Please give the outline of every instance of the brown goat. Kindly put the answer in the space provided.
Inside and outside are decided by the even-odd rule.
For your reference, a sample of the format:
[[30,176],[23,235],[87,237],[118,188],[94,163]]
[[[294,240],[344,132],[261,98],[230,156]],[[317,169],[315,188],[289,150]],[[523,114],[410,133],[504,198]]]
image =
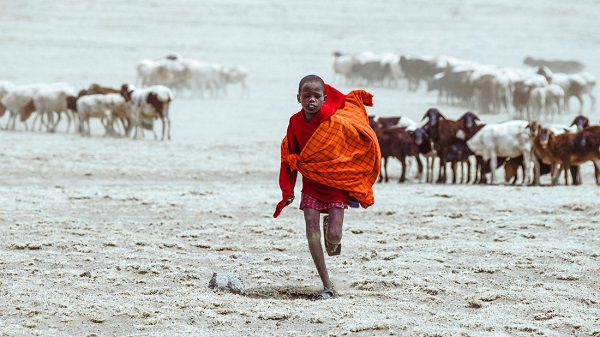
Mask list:
[[[411,156],[416,158],[418,169],[418,175],[421,176],[423,166],[419,154],[420,154],[419,147],[414,137],[414,131],[407,131],[403,128],[392,128],[387,131],[390,135],[390,151],[391,155],[399,160],[402,166],[402,172],[399,179],[399,182],[404,182],[406,173],[406,158]],[[387,177],[387,170],[386,172],[386,179]]]
[[[555,136],[551,131],[548,142],[548,147],[552,151],[554,156],[552,161],[553,169],[552,184],[556,186],[560,173],[564,172],[565,178],[565,184],[568,185],[567,169],[570,169],[572,165],[578,165],[590,161],[594,162],[595,172],[596,184],[600,185],[600,126],[590,126],[576,133],[567,133]],[[560,169],[555,169],[560,163]]]
[[461,140],[466,140],[472,137],[476,131],[476,123],[479,119],[474,113],[469,111],[464,114],[456,121],[450,120],[445,118],[438,109],[430,108],[426,113],[422,119],[428,119],[426,126],[440,161],[439,173],[437,183],[446,183],[446,152],[451,144]]

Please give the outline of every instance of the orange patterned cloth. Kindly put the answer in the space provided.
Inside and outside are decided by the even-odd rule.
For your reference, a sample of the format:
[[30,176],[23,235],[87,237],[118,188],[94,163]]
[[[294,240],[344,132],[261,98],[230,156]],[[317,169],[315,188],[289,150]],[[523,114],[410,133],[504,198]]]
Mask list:
[[[347,191],[349,195],[357,200],[364,209],[374,204],[374,199],[372,187],[379,175],[381,154],[376,136],[369,124],[368,115],[365,106],[372,106],[372,95],[364,90],[354,90],[347,95],[344,107],[326,120],[321,123],[299,155],[289,153],[287,137],[283,139],[281,146],[281,160],[289,164],[292,170],[297,170],[304,176],[324,185]],[[273,217],[277,217],[285,205],[286,200],[282,200],[277,207]]]

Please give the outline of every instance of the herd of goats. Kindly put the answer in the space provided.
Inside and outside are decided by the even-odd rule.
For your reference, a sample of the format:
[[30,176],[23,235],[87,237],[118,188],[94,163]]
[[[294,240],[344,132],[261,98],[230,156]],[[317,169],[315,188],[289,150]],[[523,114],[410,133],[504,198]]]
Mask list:
[[[452,170],[452,183],[461,182],[488,183],[486,174],[491,174],[491,184],[497,182],[495,171],[500,167],[504,167],[506,183],[517,183],[518,172],[522,172],[522,184],[539,185],[541,175],[550,174],[552,184],[557,185],[563,171],[565,184],[582,184],[578,166],[589,161],[594,163],[596,183],[600,185],[600,125],[590,125],[589,119],[584,116],[584,102],[589,101],[589,112],[593,113],[596,108],[595,86],[596,78],[584,70],[584,65],[576,61],[546,60],[528,57],[522,62],[527,66],[522,68],[481,64],[450,57],[421,57],[365,52],[358,54],[343,54],[336,51],[333,65],[335,82],[341,79],[351,85],[402,87],[415,92],[425,84],[427,92],[437,92],[438,104],[457,105],[469,110],[457,120],[448,119],[436,108],[429,109],[423,117],[427,122],[422,126],[406,117],[382,117],[370,116],[371,127],[375,130],[379,141],[383,160],[379,181],[388,181],[387,162],[390,156],[401,161],[400,182],[405,182],[407,158],[415,158],[418,168],[418,176],[428,182],[447,183],[451,176],[446,173],[448,164]],[[547,124],[539,121],[552,121],[557,114],[570,114],[572,97],[580,103],[577,115],[571,125]],[[514,120],[484,125],[473,111],[488,114],[505,113]],[[422,177],[423,169],[422,158],[426,160],[426,175]]]
[[[589,119],[583,115],[585,96],[590,100],[590,112],[594,112],[596,99],[593,93],[596,81],[592,75],[583,71],[583,65],[573,61],[550,61],[525,59],[528,69],[488,66],[446,57],[422,58],[384,54],[365,53],[354,55],[335,54],[334,69],[336,76],[341,75],[348,84],[375,86],[403,86],[416,91],[425,82],[429,91],[438,91],[438,103],[459,104],[470,110],[456,120],[447,119],[437,108],[430,108],[423,117],[427,123],[420,125],[406,117],[369,117],[379,141],[383,162],[379,181],[388,181],[387,162],[389,157],[397,158],[403,164],[399,182],[406,181],[406,158],[415,158],[420,178],[423,171],[422,158],[426,161],[425,181],[433,182],[437,174],[437,183],[450,181],[447,166],[452,170],[452,183],[461,182],[487,183],[486,174],[491,174],[490,184],[496,183],[496,169],[503,165],[506,182],[515,184],[520,169],[523,184],[539,184],[541,175],[550,173],[552,184],[557,184],[563,171],[565,184],[581,184],[579,165],[589,161],[594,162],[596,183],[600,185],[600,125],[590,125]],[[226,85],[240,83],[244,92],[248,91],[244,81],[247,75],[243,67],[224,67],[218,64],[182,58],[178,55],[169,55],[161,60],[141,60],[136,67],[138,75],[136,85],[127,84],[114,88],[93,84],[78,92],[68,83],[16,85],[8,81],[0,81],[0,116],[9,115],[4,130],[14,130],[17,120],[23,123],[26,130],[45,127],[48,132],[54,132],[62,117],[67,118],[67,133],[71,124],[84,136],[90,135],[90,118],[102,121],[106,135],[142,137],[144,130],[151,130],[156,138],[153,121],[160,119],[162,123],[162,140],[170,138],[169,107],[175,96],[202,97],[206,94],[216,97],[226,94]],[[573,96],[579,101],[579,111],[571,125],[539,123],[550,120],[554,114],[570,113],[569,102]],[[513,116],[513,121],[484,125],[472,110],[488,113],[507,113]],[[33,122],[28,126],[28,119],[35,114]]]
[[543,119],[550,120],[557,114],[570,113],[570,102],[574,97],[579,103],[579,114],[584,114],[584,100],[590,99],[589,113],[595,110],[596,98],[593,93],[597,81],[593,75],[583,70],[584,65],[576,61],[546,60],[528,57],[523,61],[526,67],[520,68],[508,66],[487,65],[446,56],[430,57],[422,57],[399,55],[391,53],[377,54],[366,52],[355,54],[343,54],[336,51],[333,65],[335,82],[342,79],[347,83],[353,85],[386,86],[403,86],[411,91],[415,91],[425,85],[428,92],[438,92],[438,104],[456,105],[485,114],[507,113],[517,119],[538,120]]
[[[370,124],[376,135],[379,142],[383,163],[379,180],[389,182],[387,166],[388,157],[397,158],[401,164],[401,174],[398,182],[406,181],[407,159],[414,158],[417,163],[419,179],[433,182],[435,178],[434,168],[438,168],[437,183],[446,183],[450,177],[447,171],[449,165],[452,171],[452,183],[488,183],[486,174],[491,174],[490,184],[497,182],[495,171],[503,165],[506,183],[516,184],[519,169],[522,173],[522,184],[540,185],[540,175],[550,174],[552,186],[558,184],[561,174],[564,173],[564,184],[569,185],[569,172],[572,184],[577,185],[582,183],[578,165],[591,161],[594,165],[596,184],[600,185],[600,125],[591,125],[588,117],[579,114],[570,125],[552,124],[542,124],[538,121],[512,120],[500,123],[483,124],[475,113],[468,111],[456,120],[448,119],[436,108],[431,108],[424,114],[425,125],[420,125],[406,117],[383,117],[369,116]],[[425,158],[425,177],[423,177],[423,167],[422,158]]]
[[[247,87],[244,81],[248,72],[242,67],[225,67],[219,64],[183,58],[177,55],[169,55],[161,60],[142,59],[137,66],[137,84],[124,84],[119,88],[112,88],[93,83],[87,88],[77,91],[69,83],[38,83],[23,85],[16,85],[9,81],[0,81],[0,118],[7,114],[9,119],[3,129],[8,130],[15,130],[17,121],[23,122],[25,130],[35,130],[37,124],[40,130],[45,129],[49,132],[55,132],[62,117],[67,118],[67,133],[72,125],[84,136],[90,136],[90,119],[99,119],[105,129],[105,135],[129,137],[132,132],[134,138],[143,137],[144,130],[151,130],[157,139],[153,121],[160,119],[162,123],[162,140],[170,138],[171,121],[169,115],[169,107],[176,94],[181,97],[209,95],[215,97],[226,94],[227,85],[239,83],[242,85],[242,94],[247,93]],[[31,116],[35,116],[30,127],[27,123]]]

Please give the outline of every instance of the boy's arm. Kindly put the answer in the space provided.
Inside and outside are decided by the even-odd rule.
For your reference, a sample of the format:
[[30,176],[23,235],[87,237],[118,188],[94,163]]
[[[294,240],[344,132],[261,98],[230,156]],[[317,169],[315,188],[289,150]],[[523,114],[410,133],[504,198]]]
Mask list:
[[[294,199],[294,190],[297,178],[298,172],[297,170],[292,170],[287,162],[281,160],[279,179],[279,183],[282,194],[282,200],[278,204],[275,212],[273,216],[277,217],[280,213],[282,209],[292,203]],[[289,125],[286,137],[287,139],[282,146],[287,145],[287,150],[291,153],[298,153],[292,130],[291,125]]]

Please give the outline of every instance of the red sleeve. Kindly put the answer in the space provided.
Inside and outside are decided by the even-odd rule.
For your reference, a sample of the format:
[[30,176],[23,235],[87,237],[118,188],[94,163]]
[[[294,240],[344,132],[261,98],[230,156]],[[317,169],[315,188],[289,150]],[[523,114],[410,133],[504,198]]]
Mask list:
[[[279,179],[279,183],[282,193],[282,199],[276,207],[276,210],[273,216],[277,217],[285,206],[286,201],[291,197],[294,196],[294,190],[297,179],[298,171],[296,170],[291,170],[290,166],[285,162],[281,160]],[[291,122],[288,126],[286,137],[287,137],[290,154],[295,153],[299,153],[298,146],[297,142],[293,134],[293,128]]]

